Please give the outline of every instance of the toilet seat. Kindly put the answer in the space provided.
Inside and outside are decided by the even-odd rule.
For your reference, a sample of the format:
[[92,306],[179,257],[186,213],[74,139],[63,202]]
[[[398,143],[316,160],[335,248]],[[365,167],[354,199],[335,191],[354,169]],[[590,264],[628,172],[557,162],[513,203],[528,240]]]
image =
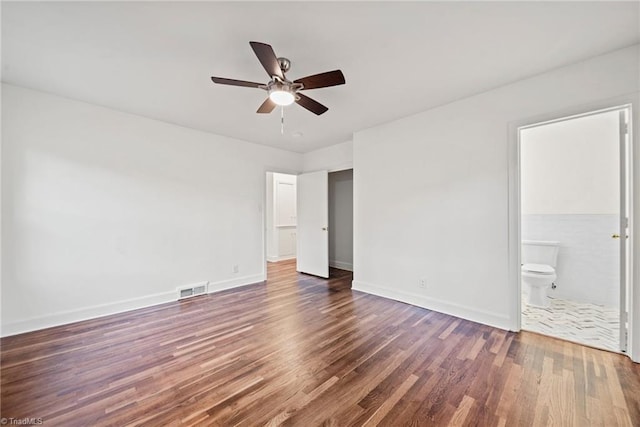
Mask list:
[[555,274],[555,269],[549,265],[541,264],[522,264],[522,271],[542,275],[550,275]]

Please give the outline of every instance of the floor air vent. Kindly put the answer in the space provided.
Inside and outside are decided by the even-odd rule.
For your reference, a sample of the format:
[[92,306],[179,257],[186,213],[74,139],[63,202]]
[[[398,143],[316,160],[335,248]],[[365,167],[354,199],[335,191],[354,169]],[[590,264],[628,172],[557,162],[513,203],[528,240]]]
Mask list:
[[178,290],[178,300],[205,294],[207,293],[207,288],[208,282],[204,282],[186,287],[180,288]]

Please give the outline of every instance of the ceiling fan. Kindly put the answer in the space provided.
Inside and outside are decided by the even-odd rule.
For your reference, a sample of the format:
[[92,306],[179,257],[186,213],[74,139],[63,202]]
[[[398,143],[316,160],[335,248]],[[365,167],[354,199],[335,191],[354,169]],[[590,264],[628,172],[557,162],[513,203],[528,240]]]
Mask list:
[[258,59],[267,72],[271,79],[268,83],[264,84],[253,82],[216,77],[211,77],[213,83],[262,89],[268,92],[268,97],[258,109],[256,113],[271,113],[277,105],[284,106],[289,105],[294,102],[317,115],[322,115],[328,108],[298,91],[315,89],[345,84],[345,78],[340,70],[336,70],[313,75],[290,81],[285,77],[285,73],[289,71],[291,64],[289,59],[282,57],[276,57],[273,48],[268,44],[253,41],[249,42]]

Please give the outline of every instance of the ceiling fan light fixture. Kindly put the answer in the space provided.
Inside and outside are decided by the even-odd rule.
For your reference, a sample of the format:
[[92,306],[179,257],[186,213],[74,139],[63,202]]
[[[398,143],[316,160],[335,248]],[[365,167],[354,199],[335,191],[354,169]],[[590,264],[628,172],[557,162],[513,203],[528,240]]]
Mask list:
[[284,76],[291,68],[291,61],[283,57],[277,57],[269,44],[253,41],[249,41],[250,45],[258,59],[267,73],[270,79],[266,84],[241,80],[216,77],[211,77],[212,81],[218,84],[254,88],[265,90],[269,96],[255,112],[259,114],[269,114],[278,106],[287,106],[295,102],[303,108],[318,116],[328,111],[327,107],[300,92],[309,89],[317,89],[345,84],[345,79],[341,70],[335,70],[307,76],[291,81]]
[[269,98],[276,104],[281,106],[285,106],[290,105],[295,101],[295,97],[292,92],[284,89],[276,89],[269,92]]

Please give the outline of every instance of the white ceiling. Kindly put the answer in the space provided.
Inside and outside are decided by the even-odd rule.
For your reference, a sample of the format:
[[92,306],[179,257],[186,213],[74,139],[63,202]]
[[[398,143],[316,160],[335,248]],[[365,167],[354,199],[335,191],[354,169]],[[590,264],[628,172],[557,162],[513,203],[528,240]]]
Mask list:
[[[640,42],[638,2],[370,2],[188,2],[115,2],[23,3],[2,2],[2,81],[32,88],[171,123],[303,153],[351,139],[353,132],[490,89],[560,66]],[[267,94],[258,89],[213,85],[211,75],[266,83],[268,77],[249,46],[251,40],[272,44],[277,55],[291,59],[290,79],[340,68],[345,74],[347,85],[305,92],[330,108],[328,112],[319,117],[296,105],[285,108],[285,135],[280,134],[279,109],[267,116],[254,113]]]

